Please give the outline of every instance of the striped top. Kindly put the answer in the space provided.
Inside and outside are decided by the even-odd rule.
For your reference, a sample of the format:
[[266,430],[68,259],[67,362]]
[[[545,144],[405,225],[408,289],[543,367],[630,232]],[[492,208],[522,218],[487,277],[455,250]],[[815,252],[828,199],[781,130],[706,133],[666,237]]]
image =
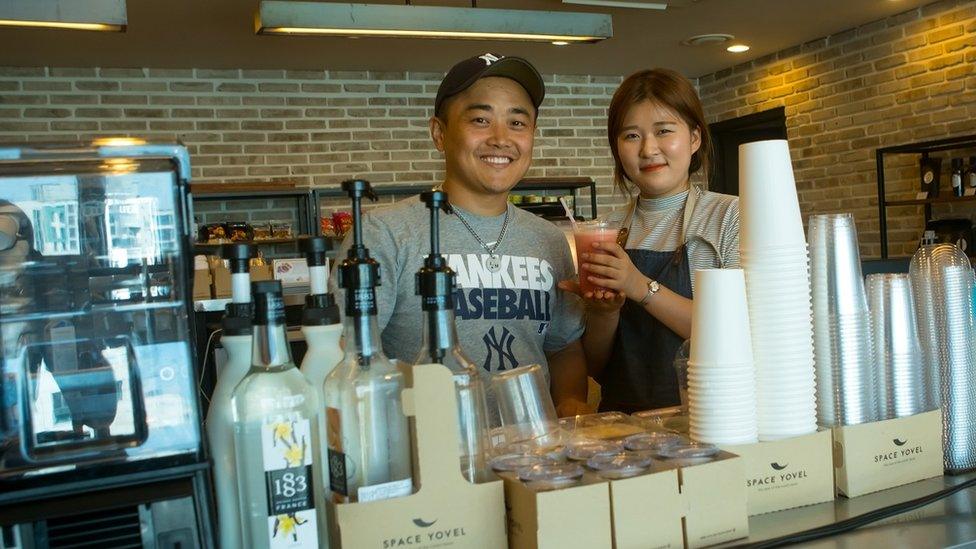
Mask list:
[[[689,267],[693,284],[696,270],[710,268],[739,268],[739,220],[738,197],[703,190],[693,186],[694,191],[700,194],[687,231]],[[688,191],[676,195],[657,199],[640,198],[634,214],[626,248],[656,251],[673,251],[679,246],[683,209],[688,195]],[[607,216],[609,220],[622,221],[627,211],[625,207],[616,210]]]

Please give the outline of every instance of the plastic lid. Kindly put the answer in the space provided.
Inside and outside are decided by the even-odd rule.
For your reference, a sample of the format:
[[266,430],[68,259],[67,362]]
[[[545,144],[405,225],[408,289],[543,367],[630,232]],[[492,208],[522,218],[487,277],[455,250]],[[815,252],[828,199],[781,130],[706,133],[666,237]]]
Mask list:
[[491,459],[490,465],[494,471],[503,472],[517,471],[524,468],[547,463],[556,463],[555,461],[542,455],[526,454],[504,454]]
[[661,449],[660,455],[667,459],[711,458],[720,452],[717,446],[711,444],[691,442],[684,442],[677,444],[671,445]]
[[519,477],[522,481],[529,482],[554,482],[577,481],[583,476],[584,470],[582,466],[576,463],[540,463],[519,470]]
[[575,461],[586,461],[595,455],[603,453],[616,453],[622,451],[623,448],[619,441],[597,440],[586,439],[573,442],[568,445],[566,452],[568,458]]
[[321,266],[325,265],[325,256],[332,248],[332,244],[330,240],[323,236],[312,236],[314,237],[303,238],[299,240],[299,247],[301,252],[306,256],[308,266]]
[[587,462],[587,466],[597,472],[599,476],[606,478],[625,478],[644,473],[651,465],[653,461],[650,457],[636,454],[621,453],[602,453],[592,456]]
[[558,445],[548,445],[540,444],[539,441],[524,441],[510,444],[505,447],[506,453],[515,454],[541,456],[553,461],[564,461],[566,457],[566,447]]
[[623,445],[627,450],[636,451],[659,451],[666,446],[688,442],[687,439],[675,433],[659,432],[651,432],[649,433],[642,433],[630,436],[624,439]]
[[253,324],[279,324],[284,323],[285,318],[284,305],[281,282],[277,280],[269,280],[265,281],[252,282],[251,287],[253,298]]

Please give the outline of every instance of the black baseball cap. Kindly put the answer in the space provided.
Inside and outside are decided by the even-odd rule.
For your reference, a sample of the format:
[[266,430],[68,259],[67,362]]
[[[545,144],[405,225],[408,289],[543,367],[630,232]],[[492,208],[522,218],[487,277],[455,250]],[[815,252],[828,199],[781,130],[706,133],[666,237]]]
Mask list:
[[439,115],[442,105],[446,99],[464,91],[481,78],[492,76],[509,78],[517,82],[525,89],[537,110],[543,101],[545,94],[545,87],[542,77],[534,66],[528,61],[522,58],[501,56],[490,53],[486,53],[479,56],[473,57],[460,61],[451,68],[440,84],[435,100],[435,115]]

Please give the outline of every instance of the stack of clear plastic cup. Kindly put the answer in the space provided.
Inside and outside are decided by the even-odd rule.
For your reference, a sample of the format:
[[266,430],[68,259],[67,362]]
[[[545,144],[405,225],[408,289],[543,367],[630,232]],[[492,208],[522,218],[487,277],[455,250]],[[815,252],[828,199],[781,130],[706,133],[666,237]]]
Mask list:
[[703,269],[695,272],[690,358],[688,362],[688,393],[691,437],[697,441],[715,444],[743,444],[756,442],[758,435],[756,411],[754,366],[752,353],[743,272],[738,269]]
[[491,385],[497,399],[502,426],[494,431],[492,435],[493,447],[506,446],[516,443],[528,443],[543,449],[556,446],[562,443],[562,433],[544,372],[540,364],[531,364],[494,374],[491,378]]
[[810,216],[808,233],[810,254],[814,320],[814,335],[817,376],[818,422],[824,426],[851,425],[875,421],[880,417],[880,404],[869,313],[860,262],[856,229],[853,216],[848,213]]
[[974,325],[972,295],[974,284],[974,275],[968,259],[957,247],[947,244],[922,246],[911,260],[910,272],[915,298],[923,356],[927,367],[931,369],[929,378],[937,381],[939,395],[930,395],[928,405],[942,402],[944,463],[946,470],[954,472],[976,468],[976,357],[976,329]]
[[744,144],[739,147],[740,211],[740,259],[745,275],[756,376],[757,415],[760,440],[773,440],[813,433],[817,428],[812,317],[807,248],[787,142],[783,139]]
[[925,410],[925,399],[929,390],[916,325],[914,299],[908,274],[874,274],[866,277],[866,290],[871,319],[872,332],[879,377],[878,389],[883,413],[881,420],[914,415]]

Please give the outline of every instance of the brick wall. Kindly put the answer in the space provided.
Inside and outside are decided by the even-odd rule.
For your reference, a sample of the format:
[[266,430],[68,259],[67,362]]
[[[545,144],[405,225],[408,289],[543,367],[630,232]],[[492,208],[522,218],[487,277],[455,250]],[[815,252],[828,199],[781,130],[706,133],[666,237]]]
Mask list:
[[[698,83],[709,121],[724,120],[785,105],[789,140],[803,214],[851,211],[857,218],[862,256],[875,258],[880,254],[875,159],[876,148],[920,141],[976,134],[976,2],[946,0],[804,44],[700,78]],[[911,206],[888,209],[890,256],[912,255],[922,231],[922,207]],[[918,156],[900,155],[885,162],[889,199],[914,197],[918,184]],[[934,206],[934,217],[971,215],[976,206],[969,208]],[[943,153],[943,194],[947,192],[949,158],[974,152]]]
[[[364,177],[376,184],[430,184],[443,178],[443,161],[431,143],[427,125],[441,73],[111,68],[0,68],[0,142],[84,140],[102,136],[136,136],[159,140],[181,140],[190,149],[195,182],[290,181],[302,186],[329,187],[351,177]],[[528,176],[590,176],[599,183],[600,208],[622,201],[612,195],[612,162],[605,139],[606,106],[621,77],[546,75],[547,97],[541,110],[533,166]],[[229,203],[201,207],[201,222],[228,218],[261,220],[284,216],[280,211],[259,212]],[[588,194],[579,206],[589,205]]]

